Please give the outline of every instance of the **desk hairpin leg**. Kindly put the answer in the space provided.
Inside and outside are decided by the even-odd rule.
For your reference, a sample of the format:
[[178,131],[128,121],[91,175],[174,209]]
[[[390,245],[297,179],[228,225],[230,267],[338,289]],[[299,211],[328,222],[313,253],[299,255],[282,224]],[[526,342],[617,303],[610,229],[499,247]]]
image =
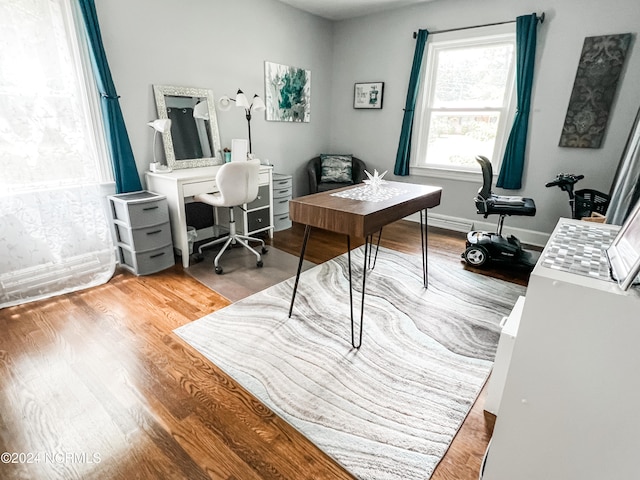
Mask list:
[[364,310],[367,272],[375,267],[382,232],[382,228],[378,233],[378,237],[373,258],[373,263],[371,260],[373,248],[373,235],[368,235],[365,239],[363,259],[362,278],[362,285],[360,311],[360,321],[358,337],[358,342],[356,345],[355,336],[355,325],[353,311],[353,296],[352,277],[350,235],[347,235],[348,265],[349,279],[350,314],[351,326],[351,343],[354,348],[359,349],[362,343]]
[[[427,209],[423,210],[420,210],[420,227],[421,237],[422,253],[423,275],[423,279],[424,287],[428,289],[428,273],[427,250],[428,244],[426,214],[427,216]],[[424,222],[423,219],[423,212],[424,214]]]
[[362,279],[362,286],[360,310],[360,321],[358,338],[358,342],[356,345],[355,336],[355,325],[353,311],[353,299],[352,274],[351,259],[350,236],[347,234],[348,263],[349,277],[350,316],[351,324],[351,343],[354,348],[359,349],[362,343],[363,328],[364,306],[367,271],[367,263],[370,256],[370,244],[371,236],[367,236],[365,240],[365,247],[363,260]]
[[[373,263],[371,263],[371,256],[373,249],[374,248],[369,248],[369,255],[368,268],[372,270],[375,268],[380,243],[382,232],[382,227],[378,232],[378,236],[376,244],[375,252],[374,256]],[[372,243],[373,237],[373,235],[369,235],[366,240],[370,243]]]
[[[351,342],[353,347],[357,349],[361,347],[362,341],[365,293],[367,272],[375,267],[379,247],[382,233],[382,229],[380,229],[375,247],[375,252],[372,262],[373,239],[373,235],[368,235],[365,240],[365,249],[363,258],[362,281],[362,286],[360,312],[360,325],[357,345],[355,339],[355,325],[353,313],[353,295],[352,280],[351,249],[350,236],[347,234],[347,248],[348,264],[349,286],[350,309],[351,331]],[[292,295],[288,317],[291,317],[300,277],[307,244],[311,232],[311,228],[308,224],[305,229],[300,255],[298,267]]]
[[300,276],[304,259],[307,243],[310,235],[311,229],[311,225],[306,225],[300,254],[298,267],[291,300],[289,312],[289,318],[291,317],[298,286]]

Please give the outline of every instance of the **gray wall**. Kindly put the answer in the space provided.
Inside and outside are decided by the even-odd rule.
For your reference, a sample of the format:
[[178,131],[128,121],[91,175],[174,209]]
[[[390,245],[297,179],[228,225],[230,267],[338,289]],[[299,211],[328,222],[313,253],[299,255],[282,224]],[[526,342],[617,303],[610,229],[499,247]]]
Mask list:
[[[253,151],[259,158],[271,160],[276,172],[294,174],[296,194],[306,193],[306,178],[303,171],[304,162],[328,146],[330,133],[331,105],[332,23],[272,0],[97,0],[96,5],[105,47],[139,171],[143,179],[152,157],[153,130],[145,124],[157,117],[152,90],[152,84],[161,84],[212,89],[216,100],[223,95],[234,95],[239,87],[251,98],[255,92],[264,97],[264,60],[311,69],[312,104],[310,123],[266,122],[263,115],[256,114],[251,122]],[[234,108],[225,112],[217,111],[222,145],[230,148],[231,138],[247,138],[247,127],[243,111]]]
[[[633,45],[627,57],[626,71],[622,74],[602,149],[559,148],[558,143],[584,39],[588,36],[637,32],[640,25],[640,11],[636,0],[482,0],[447,0],[432,2],[336,23],[334,38],[333,96],[331,146],[335,151],[350,151],[366,161],[371,168],[393,171],[409,75],[415,44],[412,32],[424,27],[432,31],[509,20],[524,14],[546,12],[546,21],[538,28],[538,45],[527,160],[523,189],[510,194],[530,196],[536,200],[538,212],[535,218],[510,218],[506,223],[520,228],[550,233],[560,216],[569,216],[568,196],[557,188],[548,189],[543,186],[560,172],[582,173],[586,177],[577,187],[608,191],[640,102],[640,59],[637,46]],[[433,211],[443,215],[480,221],[472,200],[480,183],[410,176],[394,178],[398,180],[439,185],[443,187],[442,204]],[[364,81],[385,81],[383,110],[378,111],[352,109],[353,83]]]
[[[507,220],[509,226],[549,233],[560,216],[569,216],[567,196],[558,189],[546,189],[543,185],[561,171],[585,174],[579,188],[593,188],[607,193],[640,102],[640,58],[633,44],[620,82],[602,149],[573,149],[557,147],[585,36],[637,32],[640,18],[636,0],[482,0],[440,0],[350,20],[333,23],[272,0],[96,0],[97,8],[106,50],[141,176],[152,158],[151,142],[154,132],[145,124],[156,117],[151,85],[160,84],[211,88],[216,98],[241,88],[249,95],[264,94],[264,60],[311,69],[311,122],[306,124],[267,122],[262,115],[255,115],[251,125],[255,155],[271,160],[277,172],[294,174],[294,196],[307,193],[305,162],[320,152],[351,152],[367,162],[370,169],[393,170],[409,74],[415,43],[411,33],[420,28],[435,30],[514,19],[518,15],[545,11],[547,20],[540,26],[528,154],[523,189],[514,193],[534,197],[539,209],[535,218]],[[441,185],[444,189],[442,205],[434,211],[442,215],[478,221],[472,199],[480,183],[411,176],[397,180]],[[352,109],[354,82],[385,81],[384,108],[378,111]],[[223,146],[230,146],[231,138],[246,137],[246,122],[241,111],[217,112]]]

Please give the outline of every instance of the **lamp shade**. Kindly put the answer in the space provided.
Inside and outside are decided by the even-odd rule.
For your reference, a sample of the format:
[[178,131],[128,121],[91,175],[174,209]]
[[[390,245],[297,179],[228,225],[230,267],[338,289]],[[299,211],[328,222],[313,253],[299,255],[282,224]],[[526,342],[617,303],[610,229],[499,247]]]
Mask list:
[[193,117],[196,119],[209,120],[209,115],[208,104],[206,100],[202,100],[197,103],[194,107],[193,112]]
[[171,120],[169,119],[157,119],[153,121],[148,123],[147,125],[153,128],[157,131],[163,133],[165,133],[169,131],[171,126]]
[[225,95],[220,98],[218,102],[218,106],[221,111],[227,111],[231,109],[231,102],[233,101],[230,97]]
[[267,110],[264,102],[261,97],[260,98],[257,94],[253,96],[252,106],[253,110],[259,111],[263,110]]
[[236,106],[238,107],[242,107],[248,109],[250,108],[250,105],[246,96],[242,91],[243,90],[238,90],[236,97]]

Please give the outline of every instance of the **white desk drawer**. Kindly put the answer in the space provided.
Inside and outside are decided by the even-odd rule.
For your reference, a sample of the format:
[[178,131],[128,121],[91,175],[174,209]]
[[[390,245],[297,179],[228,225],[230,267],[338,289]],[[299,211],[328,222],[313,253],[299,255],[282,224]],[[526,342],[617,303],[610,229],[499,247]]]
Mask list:
[[134,225],[138,227],[144,227],[166,222],[169,220],[168,207],[164,196],[160,198],[138,203],[113,203],[114,211],[114,219],[119,220],[127,224]]
[[274,200],[277,198],[291,198],[292,194],[292,186],[288,186],[290,187],[286,187],[274,188],[273,194]]
[[259,175],[259,185],[269,185],[270,181],[270,176],[269,172],[261,172]]
[[130,251],[126,246],[119,246],[120,259],[121,265],[137,275],[146,275],[158,272],[167,268],[175,264],[172,244],[157,249],[141,252]]
[[502,328],[495,357],[494,363],[487,390],[487,396],[485,402],[484,410],[497,416],[501,401],[507,374],[509,367],[525,302],[525,296],[520,296],[517,300],[509,316],[503,320],[505,321]]
[[288,216],[289,210],[289,204],[290,196],[285,198],[273,198],[273,212],[274,216],[276,215],[287,214]]
[[140,228],[132,228],[115,220],[115,228],[118,242],[128,246],[135,251],[144,251],[162,247],[171,244],[172,240],[170,226],[169,222],[152,226]]
[[277,178],[275,174],[274,176],[273,185],[274,191],[276,190],[290,188],[292,187],[292,179],[290,176],[287,178]]
[[206,193],[213,193],[218,191],[217,186],[215,180],[209,180],[205,181],[197,182],[183,184],[183,196],[186,197],[194,196],[194,195]]
[[289,212],[282,214],[274,216],[274,227],[275,231],[279,231],[291,228],[292,223],[289,217]]

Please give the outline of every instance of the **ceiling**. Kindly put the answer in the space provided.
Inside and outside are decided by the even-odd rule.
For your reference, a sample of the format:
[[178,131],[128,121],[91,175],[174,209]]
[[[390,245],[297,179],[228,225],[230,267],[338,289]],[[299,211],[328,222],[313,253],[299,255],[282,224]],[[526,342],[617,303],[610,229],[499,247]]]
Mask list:
[[282,2],[304,11],[332,20],[342,20],[366,15],[396,8],[435,0],[278,0]]

